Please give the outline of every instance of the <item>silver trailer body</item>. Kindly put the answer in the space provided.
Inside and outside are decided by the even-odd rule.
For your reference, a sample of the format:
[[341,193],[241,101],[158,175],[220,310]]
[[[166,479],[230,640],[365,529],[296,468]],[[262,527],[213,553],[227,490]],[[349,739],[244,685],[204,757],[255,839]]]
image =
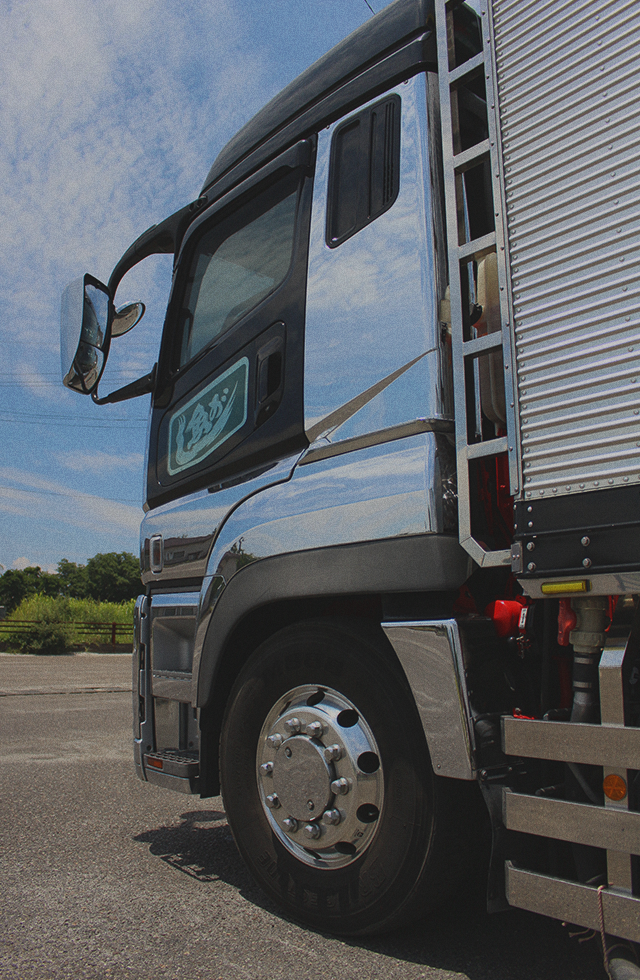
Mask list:
[[[481,2],[482,51],[458,65],[453,52],[450,5],[437,3],[440,79],[447,206],[462,544],[481,566],[510,564],[531,597],[639,592],[638,496],[640,429],[640,292],[638,288],[639,240],[640,108],[636,54],[640,40],[640,9],[636,3],[537,3],[512,0]],[[640,905],[630,856],[640,852],[640,822],[626,798],[597,805],[516,794],[504,789],[502,804],[504,825],[510,829],[607,849],[607,887],[603,890],[506,865],[507,895],[511,904],[595,928],[605,927],[614,934],[640,940]],[[503,747],[507,755],[603,766],[603,774],[630,779],[640,763],[640,730],[625,723],[622,676],[626,657],[637,656],[637,641],[628,630],[607,639],[599,670],[600,725],[503,718]],[[473,528],[473,462],[502,456],[508,460],[511,495],[514,499],[516,540],[511,550],[487,547]],[[465,316],[470,265],[495,252],[500,309],[482,336],[475,335]],[[475,241],[468,231],[466,174],[475,167],[482,168],[491,187],[495,228]],[[488,112],[484,140],[462,147],[459,106],[468,83],[483,78]],[[493,400],[495,430],[483,433],[479,418]],[[504,376],[502,398],[495,378],[500,367]]]

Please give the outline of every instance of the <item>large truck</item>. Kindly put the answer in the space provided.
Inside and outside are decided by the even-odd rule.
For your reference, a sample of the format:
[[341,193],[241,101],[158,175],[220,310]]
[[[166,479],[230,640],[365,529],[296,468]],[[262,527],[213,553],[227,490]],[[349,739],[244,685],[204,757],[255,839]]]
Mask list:
[[[215,159],[198,199],[143,234],[120,259],[106,286],[88,274],[70,285],[62,298],[63,383],[101,404],[151,394],[141,561],[145,592],[136,605],[133,668],[134,754],[140,779],[181,792],[221,796],[239,851],[262,888],[288,915],[319,929],[357,936],[408,922],[473,880],[486,882],[489,909],[519,907],[640,942],[640,357],[637,57],[640,9],[635,0],[476,0],[396,0],[312,66],[248,122]],[[158,252],[174,255],[173,281],[157,363],[148,375],[108,395],[97,394],[111,340],[135,326],[143,305],[114,306],[118,283],[135,264]]]

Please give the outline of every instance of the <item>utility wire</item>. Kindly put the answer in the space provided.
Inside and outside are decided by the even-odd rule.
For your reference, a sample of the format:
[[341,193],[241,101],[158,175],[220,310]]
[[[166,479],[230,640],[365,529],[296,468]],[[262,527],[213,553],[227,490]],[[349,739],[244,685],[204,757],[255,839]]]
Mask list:
[[[43,413],[35,413],[25,412],[18,410],[4,409],[0,408],[0,414],[16,416],[22,419],[43,419]],[[81,423],[86,420],[86,416],[79,415],[52,413],[46,412],[46,419],[62,419]],[[101,424],[107,422],[146,422],[148,417],[122,417],[109,415],[101,420]]]
[[0,416],[0,423],[5,423],[9,425],[52,426],[59,428],[66,427],[70,427],[86,429],[112,429],[117,426],[118,431],[140,431],[139,425],[129,425],[118,422],[113,424],[105,423],[96,423],[84,422],[80,425],[79,422],[68,422],[56,420],[51,421],[43,420],[35,420],[4,418]]
[[375,12],[368,1],[369,0],[364,0],[364,1],[373,14],[375,14]]

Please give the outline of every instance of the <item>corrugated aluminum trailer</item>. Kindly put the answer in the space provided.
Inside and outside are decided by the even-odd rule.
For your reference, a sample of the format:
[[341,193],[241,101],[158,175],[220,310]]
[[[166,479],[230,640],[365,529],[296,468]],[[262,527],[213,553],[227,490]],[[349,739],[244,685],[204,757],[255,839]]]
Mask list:
[[[591,609],[592,621],[581,637],[571,634],[577,659],[594,674],[598,663],[599,692],[591,674],[578,682],[600,707],[599,725],[593,711],[581,722],[502,718],[503,749],[507,755],[603,767],[603,775],[632,784],[640,765],[640,728],[630,727],[623,694],[623,672],[639,642],[629,627],[609,633],[600,659],[605,619],[597,621],[598,597],[640,593],[640,181],[640,86],[636,62],[640,43],[640,7],[636,2],[501,0],[480,3],[483,49],[458,65],[453,41],[456,4],[437,2],[439,67],[449,247],[461,543],[482,567],[510,565],[529,597],[573,599],[574,610]],[[506,864],[508,903],[598,929],[603,918],[610,933],[640,942],[640,813],[629,809],[629,793],[598,804],[529,796],[503,789],[503,824],[509,829],[607,849],[607,881],[588,886]],[[503,461],[515,510],[515,537],[511,549],[487,546],[474,506],[478,461]],[[492,323],[480,334],[468,316],[470,266],[488,261],[496,264],[499,300]],[[482,169],[486,187],[491,187],[495,227],[475,240],[464,219],[470,171]],[[486,90],[487,123],[480,142],[466,140],[458,105],[477,91],[479,79]],[[493,409],[494,427],[482,426]]]

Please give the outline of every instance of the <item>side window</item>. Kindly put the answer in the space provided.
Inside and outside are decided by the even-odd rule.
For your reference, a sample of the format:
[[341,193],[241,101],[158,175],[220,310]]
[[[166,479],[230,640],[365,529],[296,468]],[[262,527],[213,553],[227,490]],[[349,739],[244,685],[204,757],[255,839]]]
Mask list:
[[288,274],[293,252],[297,194],[297,187],[290,181],[284,181],[224,220],[202,236],[191,259],[182,314],[182,332],[179,362],[180,368],[231,327],[278,287]]
[[326,243],[331,248],[337,247],[391,207],[399,193],[401,100],[396,94],[370,107],[350,119],[334,133],[331,150],[328,197]]

